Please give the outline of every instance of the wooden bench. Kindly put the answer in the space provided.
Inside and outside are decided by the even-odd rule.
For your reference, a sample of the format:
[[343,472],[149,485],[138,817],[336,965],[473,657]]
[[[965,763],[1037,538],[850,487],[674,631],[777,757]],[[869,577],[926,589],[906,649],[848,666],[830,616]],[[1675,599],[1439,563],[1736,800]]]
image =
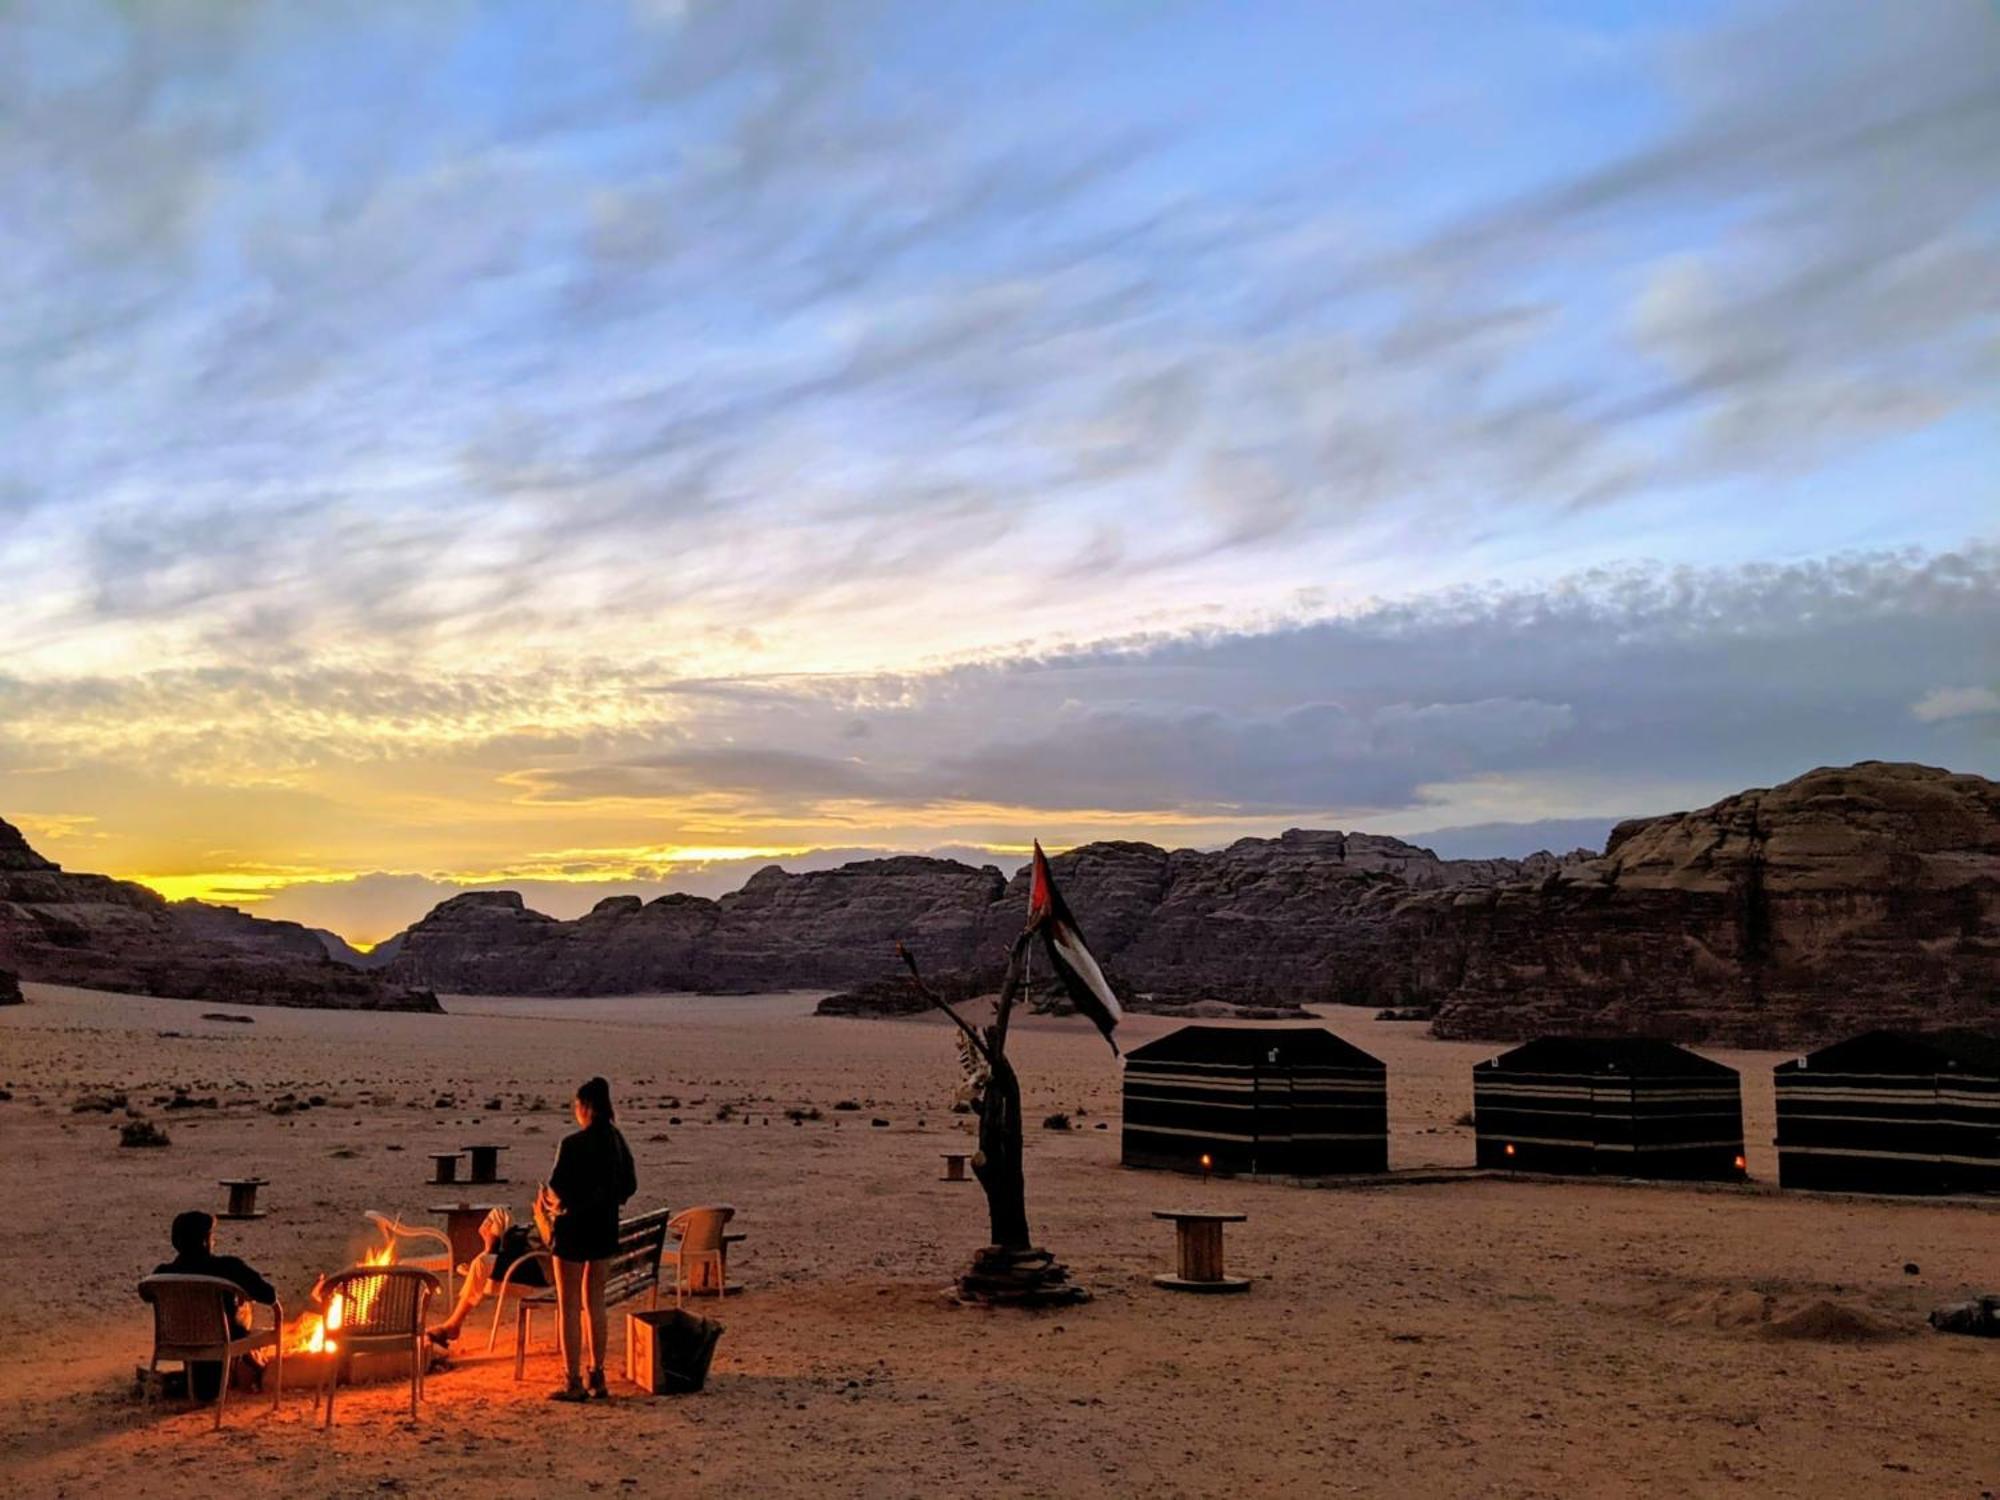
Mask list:
[[[649,1309],[658,1306],[660,1268],[670,1217],[669,1211],[663,1208],[620,1221],[617,1251],[608,1262],[605,1293],[607,1307],[647,1292]],[[554,1259],[548,1251],[537,1251],[510,1266],[496,1293],[495,1332],[509,1291],[519,1298],[514,1379],[522,1380],[527,1345],[532,1335],[532,1321],[535,1311],[556,1306]],[[540,1259],[551,1285],[526,1291],[510,1287],[515,1268],[529,1259]]]

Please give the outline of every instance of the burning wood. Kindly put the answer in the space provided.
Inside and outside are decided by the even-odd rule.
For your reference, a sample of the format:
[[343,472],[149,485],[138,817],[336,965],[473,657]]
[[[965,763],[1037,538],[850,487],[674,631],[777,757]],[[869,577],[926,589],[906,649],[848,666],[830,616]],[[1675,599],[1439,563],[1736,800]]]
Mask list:
[[[295,1322],[292,1336],[286,1347],[288,1353],[314,1354],[338,1352],[338,1342],[334,1337],[345,1322],[347,1311],[345,1294],[335,1293],[323,1313],[307,1313]],[[379,1286],[376,1282],[364,1281],[356,1285],[353,1292],[355,1304],[353,1311],[357,1321],[365,1321]],[[394,1262],[394,1242],[365,1253],[357,1265],[364,1268],[388,1265]]]

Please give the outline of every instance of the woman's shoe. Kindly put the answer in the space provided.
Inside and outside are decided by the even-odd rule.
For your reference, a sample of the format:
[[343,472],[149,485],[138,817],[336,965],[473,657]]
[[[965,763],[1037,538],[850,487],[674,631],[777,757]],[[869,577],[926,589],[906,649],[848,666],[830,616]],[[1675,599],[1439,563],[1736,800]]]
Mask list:
[[551,1393],[549,1399],[563,1402],[580,1403],[588,1400],[588,1394],[581,1381],[571,1380],[567,1385]]
[[441,1326],[430,1330],[426,1333],[429,1341],[441,1348],[449,1348],[459,1334],[459,1330]]
[[609,1393],[605,1375],[602,1369],[590,1372],[588,1389],[590,1396],[600,1399],[608,1399]]

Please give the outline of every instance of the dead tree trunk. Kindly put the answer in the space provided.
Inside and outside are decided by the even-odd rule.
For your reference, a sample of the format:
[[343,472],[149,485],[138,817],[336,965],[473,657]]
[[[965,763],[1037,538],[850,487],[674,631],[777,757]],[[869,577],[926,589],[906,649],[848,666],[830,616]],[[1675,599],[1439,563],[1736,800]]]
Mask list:
[[1005,1250],[1028,1250],[1032,1245],[1025,1204],[1024,1143],[1019,1081],[1003,1053],[991,1059],[990,1075],[980,1107],[979,1150],[973,1161],[974,1171],[987,1197],[991,1244]]
[[992,1023],[982,1030],[974,1028],[923,983],[913,958],[906,952],[902,955],[925,995],[958,1025],[985,1066],[987,1075],[979,1106],[979,1150],[971,1163],[988,1203],[990,1243],[976,1254],[957,1285],[960,1297],[986,1303],[1021,1306],[1050,1306],[1087,1300],[1089,1293],[1069,1280],[1067,1270],[1048,1251],[1034,1247],[1025,1204],[1024,1139],[1020,1085],[1006,1054],[1008,1024],[1023,981],[1026,952],[1035,930],[1024,930],[1013,946]]

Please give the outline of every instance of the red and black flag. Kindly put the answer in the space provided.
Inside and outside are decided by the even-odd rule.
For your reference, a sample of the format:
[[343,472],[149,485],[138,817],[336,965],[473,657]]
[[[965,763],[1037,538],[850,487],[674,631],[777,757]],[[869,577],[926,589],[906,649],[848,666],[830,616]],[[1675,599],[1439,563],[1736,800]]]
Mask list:
[[1113,1033],[1122,1016],[1122,1009],[1057,888],[1048,862],[1037,840],[1034,849],[1033,872],[1029,918],[1030,928],[1039,927],[1050,963],[1076,1008],[1095,1023],[1116,1053],[1118,1049]]

